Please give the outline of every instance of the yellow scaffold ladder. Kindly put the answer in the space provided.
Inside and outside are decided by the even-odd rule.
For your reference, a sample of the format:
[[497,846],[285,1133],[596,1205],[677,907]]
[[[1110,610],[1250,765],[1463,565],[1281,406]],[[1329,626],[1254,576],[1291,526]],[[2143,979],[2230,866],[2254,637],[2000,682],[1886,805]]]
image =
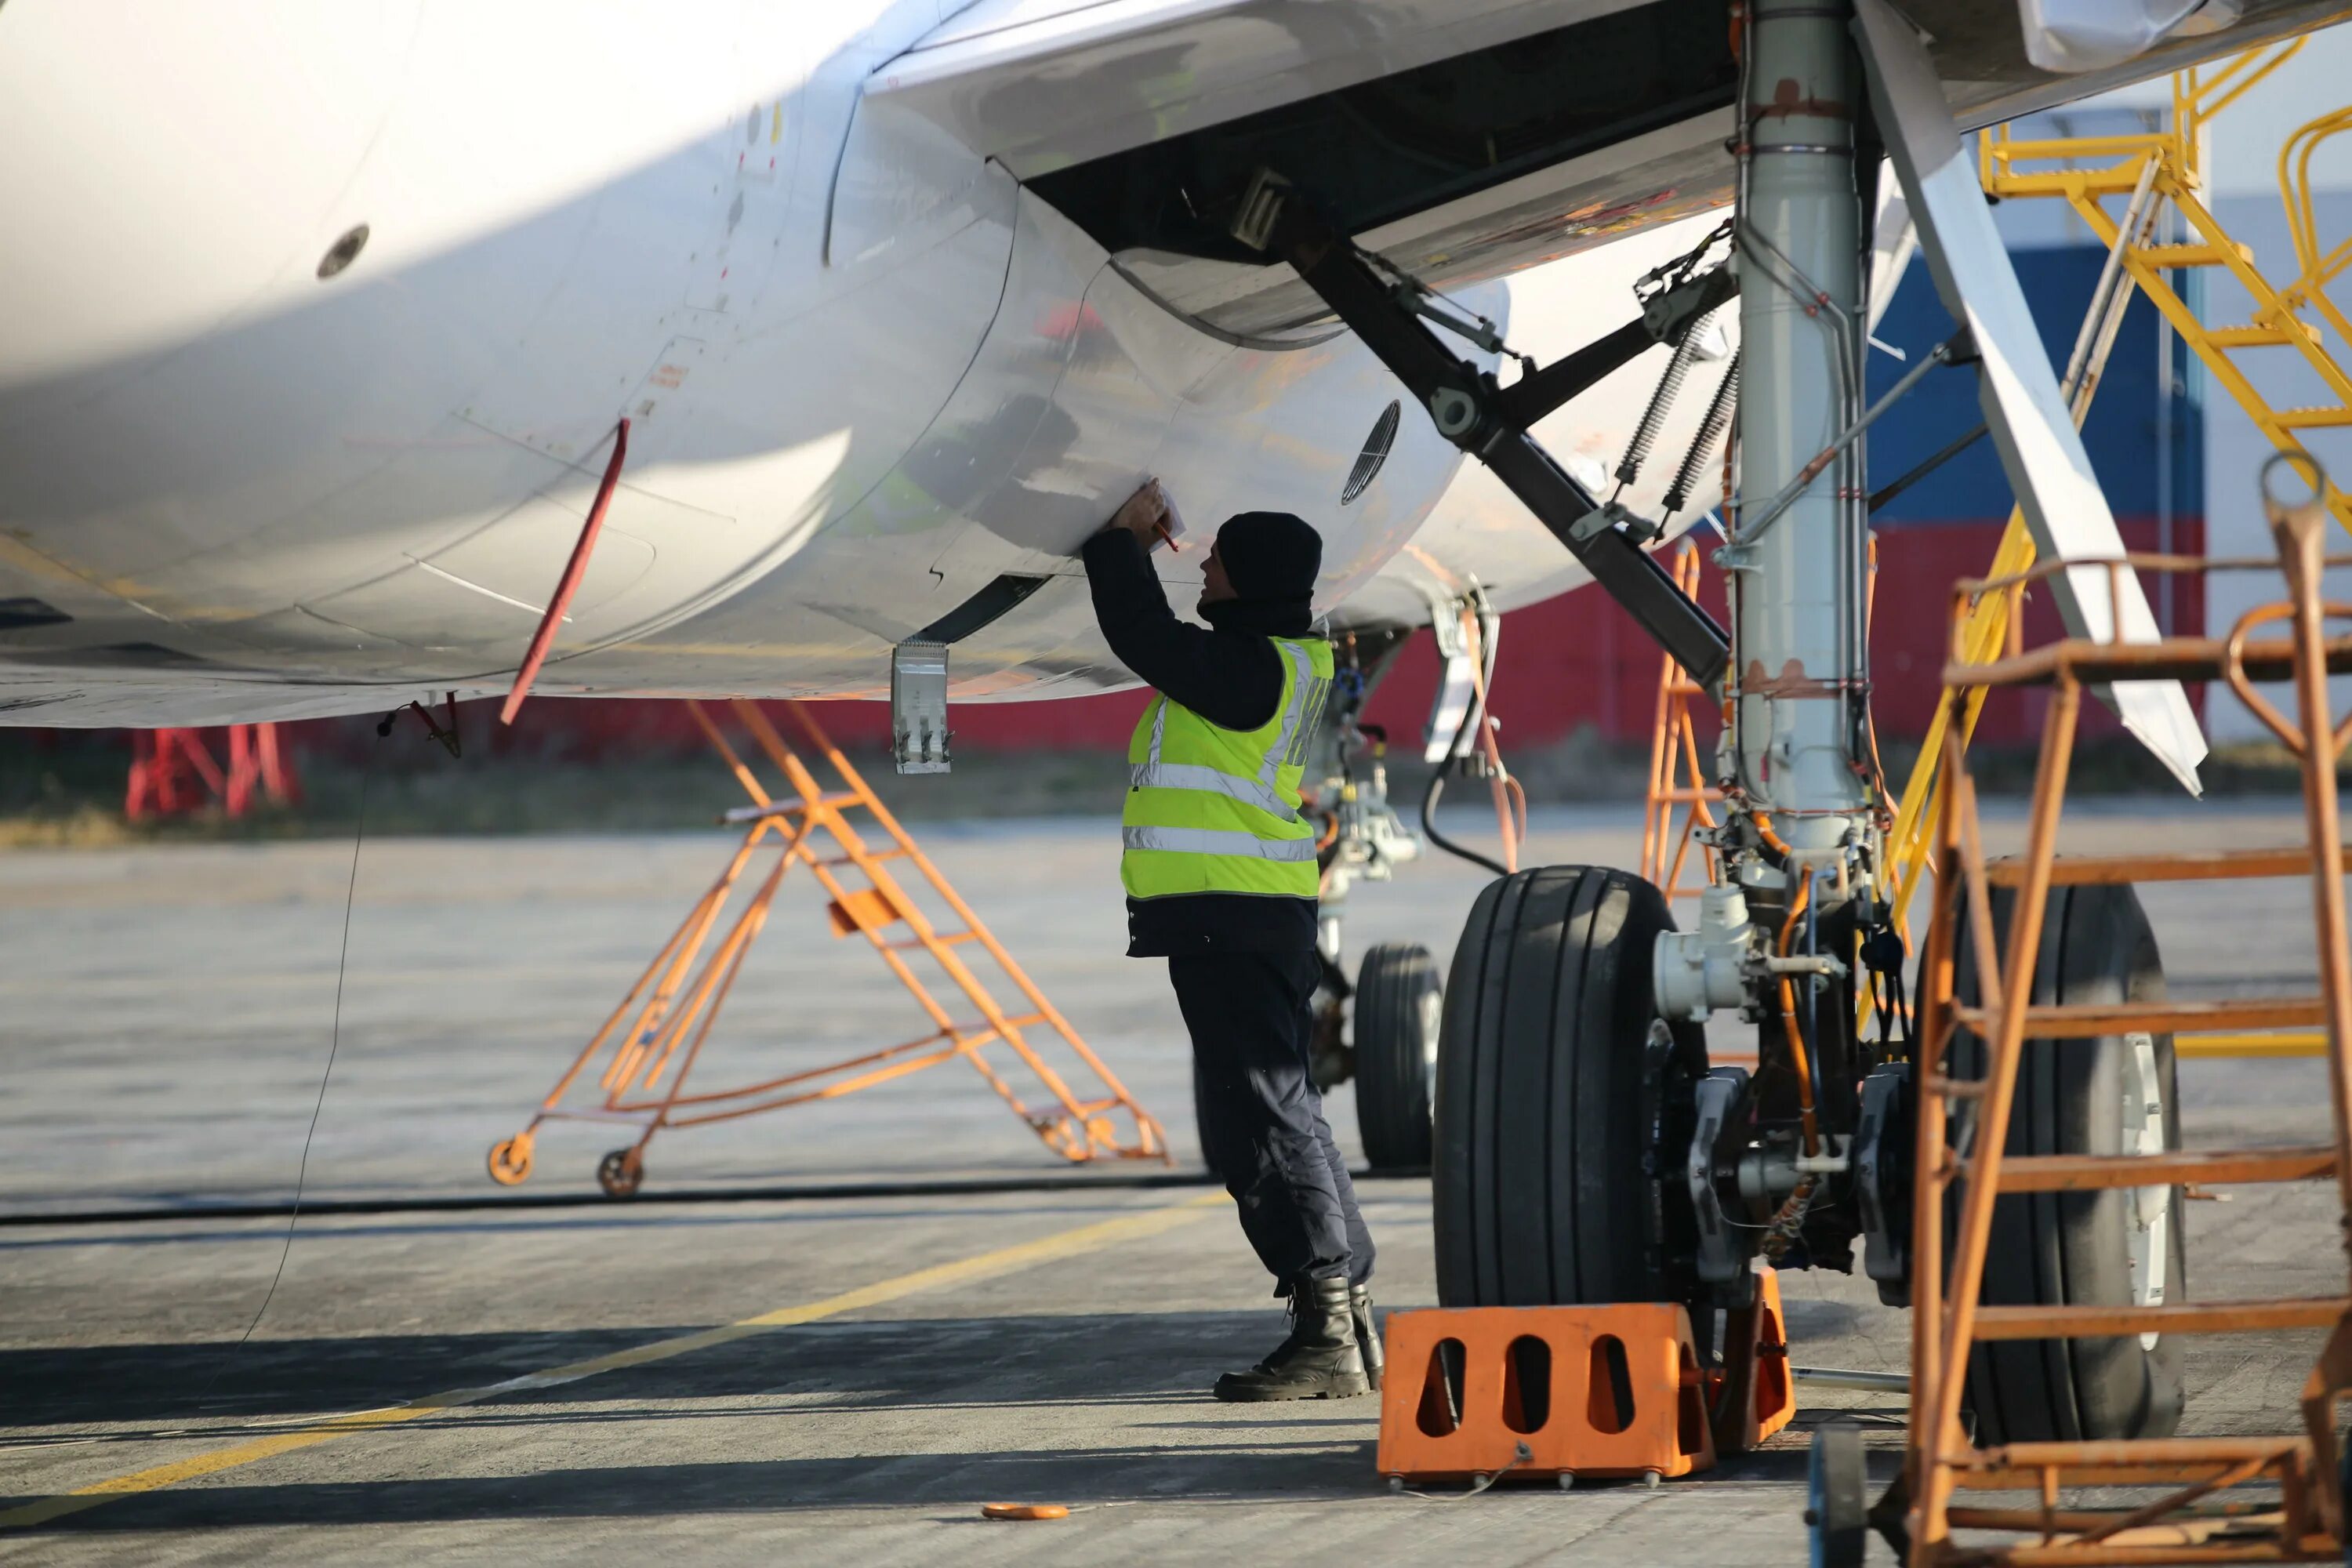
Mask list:
[[[2352,426],[2352,381],[2324,342],[2323,322],[2344,342],[2352,342],[2352,325],[2325,293],[2325,283],[2352,264],[2352,240],[2323,255],[2318,247],[2308,174],[2312,153],[2330,137],[2352,127],[2352,110],[2338,110],[2307,122],[2289,138],[2279,159],[2281,189],[2297,253],[2298,274],[2285,288],[2274,287],[2255,263],[2251,247],[2232,239],[2205,203],[2202,157],[2210,121],[2253,89],[2303,47],[2298,37],[2251,50],[2213,66],[2175,73],[2170,123],[2161,131],[2127,136],[2023,140],[2004,125],[1980,140],[1981,176],[1989,195],[2061,197],[2105,246],[2116,247],[2121,231],[2105,199],[2131,195],[2146,183],[2155,199],[2179,213],[2190,237],[2183,243],[2153,244],[2136,235],[2121,247],[2122,265],[2133,280],[2276,448],[2297,449],[2302,430]],[[2294,349],[2324,384],[2332,401],[2307,407],[2275,408],[2262,395],[2238,359],[2250,350]],[[2201,322],[2168,278],[2169,270],[2217,267],[2233,278],[2255,302],[2251,321],[2222,326]],[[2340,523],[2352,530],[2352,500],[2331,482],[2325,500]],[[2098,167],[2037,170],[2028,166],[2112,157],[2116,161]]]

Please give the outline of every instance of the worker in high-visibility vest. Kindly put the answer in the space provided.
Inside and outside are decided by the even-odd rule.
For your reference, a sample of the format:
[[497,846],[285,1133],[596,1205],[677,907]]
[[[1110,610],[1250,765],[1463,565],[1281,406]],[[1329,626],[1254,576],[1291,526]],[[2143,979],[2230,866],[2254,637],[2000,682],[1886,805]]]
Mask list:
[[1350,1396],[1379,1386],[1379,1344],[1368,1286],[1375,1253],[1308,1068],[1314,999],[1318,982],[1317,831],[1299,811],[1300,775],[1333,679],[1331,645],[1313,633],[1312,596],[1322,554],[1319,534],[1287,512],[1244,512],[1226,521],[1202,562],[1201,628],[1176,617],[1150,558],[1181,529],[1157,481],[1142,486],[1083,550],[1097,619],[1113,655],[1157,691],[1132,735],[1122,837],[1131,957],[1164,957],[1198,1064],[1200,1131],[1204,1152],[1236,1201],[1244,1233],[1290,1302],[1291,1333],[1257,1366],[1220,1376],[1213,1393],[1223,1401]]

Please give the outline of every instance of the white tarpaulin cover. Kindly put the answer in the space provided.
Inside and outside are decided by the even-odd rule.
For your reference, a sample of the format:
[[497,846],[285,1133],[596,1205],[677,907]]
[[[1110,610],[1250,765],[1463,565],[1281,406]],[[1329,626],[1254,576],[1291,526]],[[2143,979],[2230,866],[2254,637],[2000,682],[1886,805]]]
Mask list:
[[2173,31],[2201,7],[2202,0],[2018,0],[2028,58],[2034,67],[2055,73],[2074,74],[2113,67],[2138,56]]

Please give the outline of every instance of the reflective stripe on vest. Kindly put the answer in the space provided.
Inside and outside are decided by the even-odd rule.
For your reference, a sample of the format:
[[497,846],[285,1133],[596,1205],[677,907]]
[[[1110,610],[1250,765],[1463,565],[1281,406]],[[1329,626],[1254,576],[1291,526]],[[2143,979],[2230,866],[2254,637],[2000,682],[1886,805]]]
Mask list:
[[1295,820],[1297,815],[1293,805],[1284,801],[1271,784],[1257,779],[1243,779],[1206,766],[1161,763],[1142,764],[1130,770],[1131,788],[1164,788],[1204,791],[1249,804],[1277,816]]
[[1123,828],[1123,847],[1128,849],[1158,850],[1199,855],[1234,856],[1279,862],[1313,861],[1317,852],[1313,838],[1265,840],[1245,832],[1146,826]]
[[1283,683],[1276,709],[1265,724],[1246,732],[1223,729],[1162,696],[1154,698],[1130,741],[1130,790],[1123,823],[1122,881],[1132,897],[1148,898],[1205,892],[1231,892],[1313,898],[1319,889],[1313,829],[1296,808],[1306,754],[1331,682],[1330,646],[1321,640],[1269,638],[1283,658]]

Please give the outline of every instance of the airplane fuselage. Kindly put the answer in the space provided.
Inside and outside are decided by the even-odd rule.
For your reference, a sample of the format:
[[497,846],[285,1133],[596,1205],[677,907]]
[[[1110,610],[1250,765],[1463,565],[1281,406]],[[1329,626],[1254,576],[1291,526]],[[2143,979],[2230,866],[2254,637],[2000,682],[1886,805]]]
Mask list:
[[[1074,550],[1139,479],[1161,476],[1202,538],[1232,510],[1273,507],[1308,515],[1328,539],[1323,607],[1342,605],[1424,521],[1458,460],[1354,340],[1325,331],[1255,342],[1204,331],[1147,297],[1082,232],[1003,173],[919,121],[857,110],[865,78],[938,19],[933,5],[604,5],[551,26],[515,7],[320,5],[249,28],[216,9],[19,5],[0,24],[0,198],[17,218],[0,251],[0,460],[2,702],[18,722],[155,722],[331,711],[380,704],[383,687],[503,688],[579,533],[622,416],[632,423],[618,492],[540,689],[561,691],[749,690],[779,695],[874,692],[887,680],[888,649],[1006,574],[1052,578],[1012,616],[956,648],[959,695],[1036,694],[1123,681],[1095,633]],[[1376,426],[1389,447],[1372,482],[1340,499]],[[1160,557],[1180,601],[1197,576],[1198,549]]]
[[[1430,183],[1431,206],[1365,233],[1539,353],[1570,350],[1627,320],[1633,277],[1696,243],[1729,194],[1719,29],[1688,6],[1363,0],[1349,28],[1283,35],[1272,0],[1159,7],[1138,37],[1114,37],[1109,7],[877,0],[814,5],[632,0],[561,8],[425,0],[190,7],[111,0],[13,0],[0,16],[0,717],[32,725],[203,723],[371,710],[429,690],[503,691],[578,539],[624,417],[631,424],[613,506],[537,688],[545,693],[879,695],[894,642],[981,610],[1003,577],[1044,581],[954,646],[958,700],[1051,696],[1126,683],[1095,627],[1074,552],[1140,479],[1161,478],[1201,541],[1235,510],[1295,510],[1326,537],[1320,606],[1337,626],[1414,624],[1475,583],[1507,606],[1572,587],[1584,574],[1449,444],[1357,340],[1319,321],[1287,270],[1153,249],[1149,236],[1205,234],[1187,181],[1220,157],[1206,104],[1246,109],[1291,79],[1323,95],[1299,135],[1370,112],[1435,116],[1395,169],[1473,148],[1450,121],[1520,39],[1546,27],[1543,63],[1688,89],[1646,120],[1533,121],[1526,170]],[[1558,414],[1544,435],[1602,486],[1657,377],[1658,350]],[[1348,91],[1457,47],[1487,50],[1456,91],[1358,101]],[[1966,34],[1979,116],[2047,89]],[[1171,162],[1089,163],[1116,176],[1055,185],[1056,135],[1079,155],[1169,144]],[[1701,410],[1687,397],[1630,502],[1652,510]],[[1173,600],[1190,602],[1198,548],[1159,558]],[[1496,106],[1539,116],[1557,93]]]

